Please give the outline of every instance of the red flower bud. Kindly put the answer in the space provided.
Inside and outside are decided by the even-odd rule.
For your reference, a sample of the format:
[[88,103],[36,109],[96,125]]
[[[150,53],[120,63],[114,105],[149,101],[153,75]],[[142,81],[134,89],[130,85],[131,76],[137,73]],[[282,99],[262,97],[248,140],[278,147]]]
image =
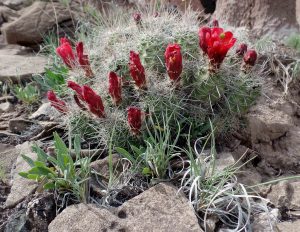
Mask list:
[[90,111],[94,114],[101,118],[104,118],[105,116],[104,106],[102,100],[100,96],[93,91],[94,90],[89,87],[90,86],[84,85],[82,88],[83,97],[86,102],[88,106]]
[[183,67],[182,63],[182,59],[181,48],[178,44],[169,44],[165,52],[165,60],[168,74],[171,80],[174,81],[179,82],[180,80],[180,76],[182,72]]
[[238,48],[236,50],[236,54],[239,56],[243,56],[247,51],[247,44],[243,43],[241,44],[240,44]]
[[200,43],[200,47],[203,51],[204,53],[208,55],[210,63],[212,70],[218,69],[222,63],[228,52],[231,47],[235,44],[236,40],[233,36],[232,32],[228,31],[226,32],[221,28],[217,27],[213,28],[203,27],[199,30]]
[[134,20],[138,25],[141,24],[142,19],[141,14],[136,12],[136,13],[133,14],[133,18]]
[[61,46],[57,47],[56,52],[62,59],[67,66],[72,69],[74,66],[75,62],[75,58],[72,47],[68,39],[66,38],[61,38],[60,41],[60,45]]
[[127,116],[128,124],[132,133],[135,135],[139,134],[142,124],[142,113],[141,109],[140,109],[136,107],[131,107],[127,108]]
[[244,56],[243,61],[244,59],[245,64],[250,66],[254,66],[256,62],[257,58],[257,54],[255,50],[248,50]]
[[212,21],[212,26],[215,27],[219,27],[219,24],[218,19],[217,21],[216,19]]
[[109,75],[109,93],[112,98],[113,101],[115,105],[119,105],[122,100],[121,91],[122,93],[121,78],[119,78],[115,72],[110,72]]
[[85,55],[83,49],[83,43],[81,42],[79,42],[76,46],[77,55],[78,61],[80,65],[85,72],[86,77],[90,77],[89,78],[94,76],[93,72],[91,68],[88,56],[89,55]]
[[146,83],[145,70],[140,60],[139,54],[134,52],[135,51],[130,51],[130,60],[129,64],[130,74],[134,81],[136,86],[141,89],[145,89],[146,87]]
[[68,81],[67,84],[67,86],[76,92],[80,99],[80,100],[84,100],[82,91],[82,87],[78,84],[72,81]]
[[51,104],[51,106],[52,106],[58,110],[58,111],[62,113],[66,113],[68,112],[68,108],[66,107],[66,103],[63,101],[57,98],[57,97],[53,91],[51,90],[47,92],[47,97]]

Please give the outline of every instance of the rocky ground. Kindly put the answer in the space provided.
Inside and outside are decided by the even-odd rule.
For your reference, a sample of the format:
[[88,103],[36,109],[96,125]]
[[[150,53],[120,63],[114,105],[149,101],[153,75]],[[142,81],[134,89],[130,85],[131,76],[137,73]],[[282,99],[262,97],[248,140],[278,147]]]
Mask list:
[[[159,184],[136,196],[131,196],[128,201],[114,210],[101,209],[94,206],[81,204],[68,207],[56,217],[56,203],[53,194],[40,193],[37,183],[20,177],[18,173],[29,168],[19,154],[25,153],[34,159],[35,155],[30,148],[31,142],[36,141],[49,145],[54,131],[63,131],[59,123],[59,114],[45,102],[29,107],[20,103],[13,95],[7,95],[0,90],[0,161],[0,231],[14,232],[19,231],[97,231],[101,227],[105,231],[149,231],[149,225],[153,225],[150,231],[202,231],[197,217],[183,194],[176,194],[178,189],[169,184]],[[283,87],[288,78],[280,69],[280,63],[287,65],[300,58],[296,53],[284,51],[274,55],[274,60],[269,60],[266,65],[273,70],[264,81],[263,93],[257,103],[247,114],[245,128],[232,135],[228,141],[222,141],[223,149],[227,152],[227,156],[220,156],[218,163],[229,165],[246,153],[246,158],[257,156],[244,170],[239,176],[242,183],[252,185],[280,177],[300,175],[300,82],[291,79],[288,90]],[[45,34],[53,30],[59,35],[70,34],[74,31],[76,7],[81,7],[82,1],[74,1],[67,7],[56,1],[51,2],[24,0],[0,0],[0,23],[1,27],[0,56],[0,84],[27,82],[33,74],[42,74],[48,61],[38,50]],[[193,0],[192,9],[203,11],[200,19],[216,18],[232,26],[247,27],[258,35],[273,35],[280,38],[299,31],[300,15],[300,0],[278,1],[271,0],[257,1],[252,0],[242,1],[237,0],[199,1]],[[262,195],[270,199],[270,205],[273,209],[274,218],[271,222],[262,213],[253,218],[253,231],[270,231],[270,222],[273,226],[273,231],[297,231],[300,224],[300,180],[296,179],[257,189]],[[143,6],[148,2],[142,0],[120,1],[115,2],[118,6],[130,7],[136,4]],[[188,1],[169,1],[182,10]],[[223,231],[213,223],[208,231]],[[108,7],[96,1],[91,1],[97,8]]]

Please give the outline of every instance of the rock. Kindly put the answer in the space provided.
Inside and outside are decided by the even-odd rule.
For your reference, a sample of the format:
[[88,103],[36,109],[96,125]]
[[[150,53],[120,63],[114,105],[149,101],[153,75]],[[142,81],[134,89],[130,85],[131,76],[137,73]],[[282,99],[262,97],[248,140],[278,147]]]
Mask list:
[[9,8],[4,6],[0,6],[0,26],[4,23],[11,22],[18,18],[19,16],[19,14],[15,11]]
[[44,120],[48,120],[58,118],[62,115],[54,108],[53,108],[49,102],[46,103],[43,103],[36,112],[34,112],[30,117],[29,115],[29,119]]
[[300,183],[299,181],[295,182],[288,181],[284,181],[279,183],[272,186],[271,191],[267,196],[276,207],[281,208],[288,209],[294,211],[299,211],[300,209]]
[[5,203],[6,207],[11,207],[17,204],[21,201],[26,197],[31,194],[35,191],[37,185],[35,181],[26,179],[20,176],[19,172],[29,171],[30,167],[25,161],[20,154],[24,154],[34,160],[36,160],[37,156],[36,154],[32,152],[30,146],[32,145],[28,142],[26,142],[22,144],[15,147],[18,151],[19,155],[17,159],[15,168],[12,172],[13,178],[12,182],[13,180],[11,191]]
[[47,193],[42,194],[36,197],[28,203],[26,212],[26,216],[31,228],[35,230],[36,232],[41,231],[47,231],[49,223],[55,218],[56,214],[56,205],[55,200],[53,194]]
[[0,171],[1,169],[4,173],[4,178],[9,177],[9,175],[18,156],[18,152],[15,148],[14,146],[9,145],[0,143]]
[[10,55],[28,55],[32,54],[32,49],[30,49],[30,48],[14,44],[4,45],[2,45],[0,43],[0,56],[5,55],[3,56]]
[[29,128],[35,124],[31,121],[20,118],[15,118],[17,119],[11,119],[9,122],[9,129],[12,133],[19,134],[24,134],[25,131],[31,129]]
[[271,106],[259,103],[251,109],[248,115],[249,129],[251,136],[252,149],[256,151],[264,159],[265,163],[273,168],[284,172],[293,171],[300,172],[300,146],[299,142],[300,138],[300,128],[294,122],[294,112],[291,116],[284,111],[287,109],[275,109],[279,106]]
[[278,221],[279,216],[279,210],[277,209],[273,209],[269,212],[260,213],[256,215],[254,215],[254,218],[252,226],[252,230],[256,232],[276,232],[276,225]]
[[39,43],[43,41],[43,36],[57,24],[68,21],[72,21],[71,13],[66,6],[58,2],[48,2],[35,1],[32,5],[27,8],[23,10],[23,14],[16,20],[3,26],[1,29],[7,43],[10,44],[18,44],[26,46],[34,45]]
[[243,184],[249,186],[255,185],[261,183],[262,181],[262,177],[254,168],[250,169],[247,168],[246,170],[241,170],[237,173],[238,181]]
[[32,0],[0,0],[0,4],[2,4],[7,7],[15,10],[19,10],[25,7],[30,5],[32,2]]
[[218,172],[223,170],[228,167],[233,166],[235,163],[235,161],[231,153],[227,152],[223,152],[223,153],[218,154],[218,158],[215,161],[215,165],[217,173]]
[[0,55],[0,79],[1,81],[16,82],[21,81],[25,81],[31,78],[33,73],[34,74],[40,74],[44,73],[44,69],[47,63],[48,63],[46,58],[41,56],[36,56],[6,55]]
[[279,223],[277,226],[278,230],[278,232],[298,232],[300,227],[300,220],[295,220],[297,221],[293,221],[289,222],[289,221]]
[[11,216],[7,219],[4,232],[34,232],[47,231],[48,226],[51,221],[55,218],[56,212],[56,207],[55,200],[53,194],[48,193],[44,193],[25,200],[19,204],[17,206]]
[[218,0],[216,6],[216,10],[214,14],[215,18],[219,19],[222,24],[226,24],[237,27],[246,27],[250,29],[259,36],[266,35],[273,37],[280,38],[278,39],[288,36],[292,33],[296,33],[299,32],[299,27],[298,23],[296,19],[296,0],[288,0],[284,1],[280,0],[262,0],[258,1],[250,0],[246,0],[242,1],[238,0]]
[[[109,179],[110,174],[109,173],[109,158],[108,156],[102,159],[99,159],[95,161],[90,164],[90,167],[98,173],[105,177],[105,178]],[[123,170],[122,160],[121,159],[118,155],[114,154],[113,155],[113,159],[112,161],[113,165],[114,175],[118,176]]]
[[105,231],[129,231],[133,232],[148,231],[158,232],[162,231],[187,232],[195,231],[199,232],[202,231],[200,227],[196,216],[192,208],[183,194],[177,194],[178,190],[174,187],[166,184],[159,184],[128,201],[121,206],[117,208],[115,214],[112,213],[106,209],[97,207],[93,205],[87,205],[81,204],[68,207],[51,222],[48,228],[50,232],[54,232],[58,231],[62,232],[75,231],[92,231],[96,232]]
[[0,143],[15,145],[22,143],[25,140],[22,137],[15,134],[14,134],[4,131],[5,132],[0,132]]
[[5,103],[0,103],[0,113],[6,112],[10,112],[13,111],[14,107],[10,102],[3,102]]

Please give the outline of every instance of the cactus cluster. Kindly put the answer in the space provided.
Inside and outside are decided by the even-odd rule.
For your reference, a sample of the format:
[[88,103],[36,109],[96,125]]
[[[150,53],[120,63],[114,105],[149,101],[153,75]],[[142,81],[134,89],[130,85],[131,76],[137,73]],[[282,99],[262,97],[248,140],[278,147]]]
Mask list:
[[[252,70],[253,60],[256,56],[252,50],[241,51],[237,45],[237,52],[232,48],[236,41],[243,42],[235,38],[234,32],[226,31],[219,27],[206,27],[198,28],[196,17],[190,16],[183,18],[171,14],[163,13],[158,16],[140,14],[140,21],[136,23],[135,19],[120,26],[106,28],[102,25],[99,29],[99,34],[85,38],[90,46],[91,67],[96,67],[94,71],[94,77],[90,82],[93,88],[93,96],[101,96],[104,105],[95,108],[87,97],[83,99],[86,103],[84,107],[88,109],[95,115],[100,115],[98,119],[94,119],[93,126],[100,136],[108,139],[112,132],[117,129],[118,133],[114,133],[116,143],[126,144],[128,140],[140,140],[135,136],[143,132],[142,128],[144,123],[139,122],[143,119],[147,124],[147,115],[156,115],[159,121],[160,111],[167,111],[174,115],[174,120],[169,122],[175,127],[180,122],[184,131],[191,129],[190,133],[198,136],[205,134],[207,122],[210,120],[217,124],[219,134],[226,126],[221,124],[225,118],[229,121],[245,112],[254,102],[259,92],[256,70]],[[130,128],[134,133],[130,134],[126,128]],[[77,117],[76,113],[69,117]],[[75,99],[76,105],[81,105]],[[140,115],[136,118],[132,116]]]

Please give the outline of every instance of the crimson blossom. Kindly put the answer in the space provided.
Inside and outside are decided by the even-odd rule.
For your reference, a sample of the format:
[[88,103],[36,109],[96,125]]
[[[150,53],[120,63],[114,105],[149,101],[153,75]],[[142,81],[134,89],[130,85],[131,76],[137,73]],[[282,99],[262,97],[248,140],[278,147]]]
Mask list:
[[51,106],[52,106],[58,110],[58,111],[62,113],[66,113],[68,112],[68,108],[66,107],[66,103],[62,100],[58,99],[55,93],[53,93],[55,92],[51,90],[47,92],[47,97],[51,104]]
[[83,44],[84,43],[80,42],[76,45],[76,50],[77,54],[78,62],[83,70],[85,71],[85,75],[90,78],[94,76],[93,72],[91,68],[89,60],[88,55],[84,54],[83,48]]
[[169,44],[165,52],[165,59],[167,70],[169,76],[172,81],[179,82],[180,80],[180,76],[182,72],[183,67],[182,60],[181,47],[177,44]]
[[90,111],[94,114],[100,118],[105,118],[105,114],[104,107],[101,97],[97,94],[95,93],[93,89],[86,85],[82,86],[82,94],[84,99],[88,106]]
[[208,57],[210,62],[211,67],[210,68],[211,71],[216,71],[216,69],[219,69],[227,54],[231,47],[233,47],[236,41],[236,38],[233,38],[233,33],[229,31],[224,32],[223,28],[216,27],[212,28],[207,27],[204,27],[200,28],[199,32],[200,44],[199,42],[200,47],[203,51]]
[[74,55],[72,47],[70,41],[66,38],[60,38],[60,46],[56,48],[56,53],[61,57],[63,61],[68,67],[72,69],[74,67],[75,61],[75,55]]
[[127,118],[128,124],[132,133],[135,135],[136,135],[140,134],[140,130],[142,125],[142,112],[140,108],[131,106],[127,108]]
[[130,51],[130,59],[129,66],[130,74],[134,81],[136,86],[141,89],[146,89],[146,83],[145,70],[142,64],[138,53],[133,52],[135,51]]
[[110,72],[108,78],[109,76],[109,93],[115,105],[119,105],[121,103],[122,99],[122,93],[121,78],[117,76],[118,75],[114,72]]

